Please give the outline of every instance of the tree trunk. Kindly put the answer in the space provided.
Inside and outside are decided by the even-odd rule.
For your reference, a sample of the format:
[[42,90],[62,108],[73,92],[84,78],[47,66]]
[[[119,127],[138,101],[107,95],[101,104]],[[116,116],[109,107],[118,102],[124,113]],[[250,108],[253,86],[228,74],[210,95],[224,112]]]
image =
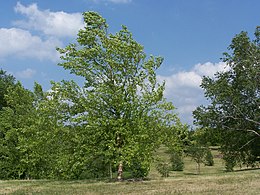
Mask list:
[[109,165],[109,171],[110,179],[114,179],[113,178],[112,166],[110,162]]
[[124,163],[120,162],[118,168],[118,176],[117,177],[118,181],[121,181],[122,180],[123,168],[123,164]]
[[197,163],[197,173],[199,176],[200,172],[200,163]]
[[[120,161],[118,167],[118,173],[117,177],[118,181],[121,181],[122,180],[123,170],[123,163],[124,162]],[[122,144],[122,142],[120,134],[118,134],[116,139],[118,140],[116,141],[117,143],[118,148],[121,148]],[[119,154],[120,156],[122,155],[120,154]]]

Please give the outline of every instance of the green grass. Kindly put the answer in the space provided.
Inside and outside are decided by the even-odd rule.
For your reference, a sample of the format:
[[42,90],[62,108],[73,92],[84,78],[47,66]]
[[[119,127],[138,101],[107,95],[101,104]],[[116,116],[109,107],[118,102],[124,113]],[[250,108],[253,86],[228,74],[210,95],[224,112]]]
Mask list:
[[[128,181],[120,182],[92,181],[88,180],[72,181],[62,181],[40,180],[18,180],[0,181],[0,194],[42,194],[46,195],[61,194],[94,194],[92,195],[101,194],[235,194],[259,194],[260,190],[260,169],[250,170],[241,169],[237,168],[235,172],[229,173],[224,172],[224,165],[221,158],[214,158],[215,164],[213,167],[207,167],[203,165],[201,167],[201,175],[196,175],[196,164],[189,158],[185,158],[185,167],[183,172],[171,172],[169,178],[163,178],[156,172],[154,164],[151,168],[151,172],[147,181],[132,182]],[[168,154],[164,153],[164,148],[161,148],[158,152],[159,157],[168,160]],[[218,154],[217,150],[213,150],[213,155]]]

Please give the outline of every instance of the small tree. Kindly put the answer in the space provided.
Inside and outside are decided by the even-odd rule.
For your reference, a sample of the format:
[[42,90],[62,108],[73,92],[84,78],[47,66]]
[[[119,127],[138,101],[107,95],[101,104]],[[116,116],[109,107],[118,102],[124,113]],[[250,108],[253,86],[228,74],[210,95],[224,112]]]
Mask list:
[[197,163],[197,174],[200,174],[200,170],[201,164],[205,162],[205,157],[207,152],[207,148],[203,147],[204,146],[193,144],[195,145],[192,145],[188,147],[186,152],[188,156],[190,156],[192,159],[193,160]]
[[172,170],[175,171],[183,171],[184,167],[184,163],[182,155],[182,153],[174,151],[174,152],[171,153],[171,157],[170,159],[172,166]]
[[169,163],[161,161],[159,161],[156,165],[157,172],[158,171],[161,175],[163,177],[169,177],[169,174],[171,170],[171,165]]
[[213,166],[214,165],[214,161],[212,153],[210,149],[208,147],[206,152],[205,159],[205,164],[204,162],[205,166]]
[[235,167],[237,163],[236,164],[236,159],[233,157],[228,156],[224,156],[224,158],[223,158],[225,161],[225,168],[227,172],[231,172],[234,170],[234,166]]

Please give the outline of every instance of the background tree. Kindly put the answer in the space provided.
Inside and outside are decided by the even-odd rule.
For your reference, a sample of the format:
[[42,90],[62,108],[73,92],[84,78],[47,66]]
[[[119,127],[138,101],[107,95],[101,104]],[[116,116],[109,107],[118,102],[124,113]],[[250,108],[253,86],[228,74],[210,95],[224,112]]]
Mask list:
[[8,87],[14,85],[15,83],[15,79],[12,75],[8,75],[5,70],[0,69],[0,110],[4,107],[8,106],[7,105],[6,101],[4,97],[7,93],[7,91]]
[[[75,123],[84,133],[84,151],[80,150],[77,152],[88,154],[93,159],[100,159],[110,172],[117,166],[118,168],[118,179],[122,177],[122,167],[132,170],[139,166],[143,176],[147,175],[152,157],[152,151],[160,145],[167,125],[172,127],[179,120],[174,112],[174,107],[169,103],[165,102],[163,97],[164,83],[160,84],[156,81],[156,71],[160,66],[163,59],[160,57],[146,57],[142,46],[133,39],[132,35],[124,25],[118,33],[114,34],[108,34],[108,26],[104,18],[94,12],[87,12],[83,14],[85,23],[85,27],[78,32],[77,44],[71,44],[63,49],[59,48],[58,50],[62,55],[64,62],[58,64],[73,73],[84,78],[85,82],[82,88],[78,87],[75,83],[64,81],[58,84],[63,92],[61,97],[70,104],[70,124]],[[87,163],[86,159],[80,162]]]
[[[59,134],[64,128],[59,127],[60,131],[57,131],[57,116],[56,118],[52,108],[51,112],[48,111],[51,105],[42,89],[40,85],[36,83],[33,92],[24,88],[19,81],[8,86],[4,95],[4,106],[0,111],[0,173],[1,179],[28,179],[51,178],[57,178],[58,174],[55,171],[58,164],[56,159],[61,158],[61,153],[56,152],[63,149],[63,156],[67,155],[64,151],[66,151],[61,142],[64,138],[59,136]],[[14,77],[10,76],[14,82]]]
[[183,171],[184,167],[183,153],[178,152],[174,151],[171,151],[171,155],[170,159],[171,163],[173,172],[174,171]]
[[[209,129],[219,135],[221,148],[227,163],[230,163],[229,170],[232,170],[236,162],[249,163],[253,164],[260,155],[260,125],[259,121],[260,117],[260,32],[258,27],[255,33],[255,39],[251,41],[246,32],[242,32],[234,37],[230,46],[229,47],[230,53],[224,53],[223,61],[227,63],[228,71],[215,73],[215,78],[204,77],[201,86],[205,91],[205,95],[210,102],[209,106],[199,106],[194,112],[195,123],[201,126]],[[232,159],[232,163],[229,159]]]
[[158,171],[161,175],[163,177],[169,177],[169,174],[171,170],[171,165],[169,163],[161,161],[159,161],[156,165],[157,172]]
[[211,148],[207,148],[207,151],[206,152],[204,165],[207,166],[213,166],[214,165],[214,161],[212,153],[210,149]]
[[201,164],[206,162],[206,156],[209,150],[209,149],[203,146],[198,144],[195,142],[193,143],[189,146],[187,147],[186,151],[186,155],[191,157],[191,159],[197,163],[197,168],[196,166],[197,172],[197,174],[200,174],[200,170]]
[[29,139],[33,136],[35,132],[33,127],[35,110],[33,106],[33,93],[28,90],[24,89],[20,82],[9,86],[6,91],[4,98],[5,105],[0,112],[1,118],[0,124],[1,126],[1,146],[2,150],[1,161],[1,170],[6,172],[6,177],[17,178],[29,178],[30,173],[33,168],[31,155],[34,153],[31,152],[33,142],[30,142]]

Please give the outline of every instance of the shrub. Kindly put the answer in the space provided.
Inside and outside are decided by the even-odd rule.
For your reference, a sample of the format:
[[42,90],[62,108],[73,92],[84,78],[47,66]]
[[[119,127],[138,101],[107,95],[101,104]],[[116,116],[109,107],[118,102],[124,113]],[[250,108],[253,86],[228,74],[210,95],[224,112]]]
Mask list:
[[205,166],[213,166],[214,164],[213,156],[209,148],[206,152],[205,159],[205,164],[204,162]]
[[236,165],[237,164],[235,156],[232,154],[225,154],[223,157],[223,158],[225,161],[225,168],[227,172],[231,172],[235,169],[234,168]]
[[205,159],[207,148],[204,147],[204,146],[196,144],[194,144],[188,147],[186,152],[188,156],[190,156],[194,162],[195,161],[197,164],[197,174],[200,174],[200,169],[201,163],[204,163],[205,161]]
[[130,169],[131,175],[131,177],[136,178],[143,178],[147,176],[149,172],[150,167],[148,163],[142,162],[139,161],[135,159],[132,163],[129,169]]
[[169,175],[170,169],[171,171],[171,165],[170,167],[169,163],[163,162],[159,162],[156,166],[157,171],[161,174],[162,177],[168,177]]
[[169,160],[171,160],[172,168],[173,171],[183,171],[184,167],[184,164],[183,159],[181,154],[177,152],[173,152],[171,155],[171,159]]

